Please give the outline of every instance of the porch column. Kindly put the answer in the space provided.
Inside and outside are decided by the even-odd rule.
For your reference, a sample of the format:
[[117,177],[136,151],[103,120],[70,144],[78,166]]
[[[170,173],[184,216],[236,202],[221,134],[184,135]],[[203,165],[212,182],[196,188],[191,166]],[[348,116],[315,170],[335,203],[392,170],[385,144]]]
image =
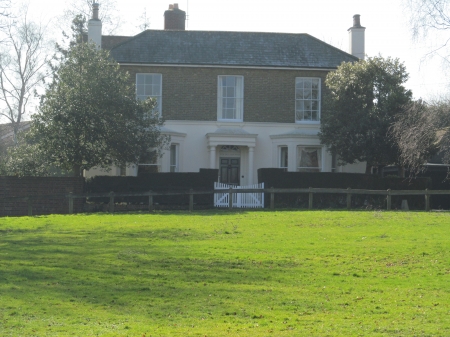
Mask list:
[[249,145],[248,150],[248,182],[249,184],[253,184],[253,177],[254,159],[254,147],[250,147]]
[[216,147],[214,146],[210,146],[210,169],[215,169],[216,157]]

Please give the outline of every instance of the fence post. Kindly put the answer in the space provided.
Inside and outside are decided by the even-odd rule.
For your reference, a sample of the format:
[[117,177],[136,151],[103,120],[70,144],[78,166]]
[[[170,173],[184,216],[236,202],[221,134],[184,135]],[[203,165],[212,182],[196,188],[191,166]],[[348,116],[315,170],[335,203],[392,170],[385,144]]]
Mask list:
[[270,209],[272,209],[273,211],[274,207],[274,195],[275,195],[273,191],[273,189],[275,188],[271,187],[270,198]]
[[109,194],[110,198],[109,207],[109,211],[110,213],[114,213],[114,193],[112,190]]
[[69,214],[73,214],[73,192],[70,192],[69,195]]
[[27,200],[28,212],[28,216],[32,216],[32,201],[31,197],[28,197]]
[[313,194],[311,186],[309,189],[309,204],[308,208],[311,209],[313,208]]
[[189,212],[192,212],[193,210],[193,196],[194,198],[193,191],[193,190],[192,187],[189,191]]
[[233,190],[231,186],[229,188],[229,209],[231,210],[233,206],[232,196],[232,192]]
[[387,210],[391,210],[391,191],[389,188],[387,191]]
[[350,210],[351,208],[351,199],[352,195],[351,193],[351,189],[349,186],[347,189],[348,193],[347,191],[347,209]]
[[430,211],[430,195],[427,188],[426,190],[425,188],[425,209],[426,211]]
[[150,189],[149,194],[148,207],[148,211],[150,212],[154,210],[153,203],[153,195],[151,190]]

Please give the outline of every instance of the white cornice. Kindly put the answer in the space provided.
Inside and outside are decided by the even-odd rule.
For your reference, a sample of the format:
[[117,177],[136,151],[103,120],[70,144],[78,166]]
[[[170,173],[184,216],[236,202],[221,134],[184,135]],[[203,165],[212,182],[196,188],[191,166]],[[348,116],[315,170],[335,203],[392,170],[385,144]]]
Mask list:
[[175,64],[152,64],[130,63],[123,63],[117,62],[122,66],[131,66],[154,67],[175,67],[198,68],[211,68],[234,69],[253,69],[276,70],[285,70],[308,71],[322,71],[327,72],[336,70],[336,68],[307,68],[301,67],[303,68],[295,67],[277,67],[255,66],[241,66],[235,65],[237,66],[229,65],[197,65]]

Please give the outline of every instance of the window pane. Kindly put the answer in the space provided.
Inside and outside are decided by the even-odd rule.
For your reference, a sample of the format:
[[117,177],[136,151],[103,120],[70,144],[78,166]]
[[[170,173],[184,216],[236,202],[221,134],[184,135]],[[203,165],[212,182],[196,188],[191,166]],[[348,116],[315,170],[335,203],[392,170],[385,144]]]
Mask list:
[[316,78],[296,78],[295,99],[296,97],[295,111],[295,115],[296,121],[318,121],[320,114],[320,79]]
[[144,84],[145,82],[145,76],[142,74],[138,74],[136,75],[137,81],[138,86],[140,84]]
[[136,88],[137,92],[137,95],[144,95],[144,88],[146,88],[142,85],[138,85]]
[[229,86],[234,87],[235,85],[235,77],[233,76],[227,76],[226,79],[226,85]]

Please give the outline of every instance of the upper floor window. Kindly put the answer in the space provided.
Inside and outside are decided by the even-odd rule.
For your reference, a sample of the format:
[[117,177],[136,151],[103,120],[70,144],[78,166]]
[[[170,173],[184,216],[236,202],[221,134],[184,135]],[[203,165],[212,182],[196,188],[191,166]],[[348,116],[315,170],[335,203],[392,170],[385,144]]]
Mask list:
[[295,118],[296,122],[320,122],[320,109],[321,93],[320,78],[315,78],[297,77],[295,85]]
[[162,108],[162,74],[146,73],[136,74],[136,94],[138,99],[143,100],[147,99],[149,97],[156,99],[156,107],[154,111],[157,111],[161,116]]
[[218,76],[218,120],[229,121],[243,121],[243,76]]

